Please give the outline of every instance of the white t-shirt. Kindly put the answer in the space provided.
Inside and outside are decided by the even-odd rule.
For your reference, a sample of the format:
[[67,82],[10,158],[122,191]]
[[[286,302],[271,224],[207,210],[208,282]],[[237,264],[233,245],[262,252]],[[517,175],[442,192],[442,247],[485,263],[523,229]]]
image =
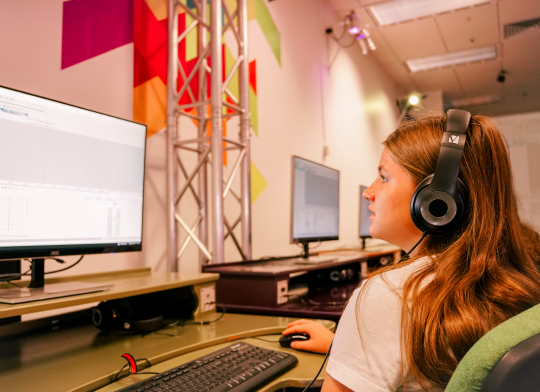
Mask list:
[[[384,273],[384,279],[379,275],[369,280],[358,305],[357,300],[360,289],[356,289],[348,303],[339,322],[326,371],[332,378],[356,392],[377,392],[402,391],[411,392],[424,391],[411,375],[406,365],[402,363],[400,346],[402,303],[401,295],[403,286],[409,276],[418,268],[431,260],[426,257],[418,260],[405,267]],[[438,387],[431,387],[428,391],[444,391]]]

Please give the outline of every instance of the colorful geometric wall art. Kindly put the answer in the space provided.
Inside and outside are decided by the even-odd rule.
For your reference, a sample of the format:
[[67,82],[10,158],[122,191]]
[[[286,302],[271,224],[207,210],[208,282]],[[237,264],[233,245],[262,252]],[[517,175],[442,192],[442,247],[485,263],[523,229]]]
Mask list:
[[253,203],[260,195],[263,192],[267,185],[266,181],[255,164],[251,160],[251,203]]
[[[68,0],[63,3],[62,70],[129,43],[134,43],[133,120],[147,124],[149,138],[166,126],[167,50],[168,29],[167,0]],[[248,0],[248,19],[257,21],[278,63],[281,63],[280,35],[263,0]],[[179,58],[187,74],[194,68],[198,58],[197,33],[194,29],[179,45]],[[257,105],[257,79],[256,60],[249,63],[249,93],[251,125],[255,135],[259,136]],[[223,44],[223,78],[225,78],[225,70],[229,71],[236,60],[229,49]],[[194,20],[179,8],[179,34]],[[265,185],[257,188],[262,192],[267,183],[254,165],[254,183]],[[238,98],[238,75],[236,74],[229,85],[229,90]],[[198,93],[198,77],[196,75],[189,84],[197,100]],[[179,99],[179,104],[190,103],[191,99],[187,91]],[[195,9],[194,0],[180,0],[189,7]],[[235,7],[236,2],[232,0],[224,0],[229,7]],[[228,117],[223,124],[223,131],[226,136]],[[182,78],[178,77],[178,84],[182,87]],[[209,4],[207,10],[209,16]]]
[[133,0],[71,0],[63,3],[62,39],[61,70],[69,67],[129,43],[133,41]]
[[270,14],[263,0],[248,0],[248,20],[256,19],[268,42],[280,66],[281,64],[281,56],[280,35]]

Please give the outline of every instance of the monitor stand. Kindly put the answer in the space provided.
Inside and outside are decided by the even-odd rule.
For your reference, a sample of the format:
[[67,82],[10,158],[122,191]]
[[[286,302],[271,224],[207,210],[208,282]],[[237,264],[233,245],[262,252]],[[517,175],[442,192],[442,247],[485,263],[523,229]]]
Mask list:
[[15,304],[28,302],[69,296],[89,293],[107,290],[112,288],[113,284],[107,284],[83,282],[72,282],[49,284],[45,284],[44,273],[44,263],[45,259],[33,259],[31,266],[32,278],[28,287],[4,289],[0,289],[0,303]]
[[306,242],[302,244],[304,249],[301,258],[296,258],[294,264],[305,265],[314,265],[331,262],[336,260],[338,258],[335,256],[309,256],[309,244],[310,243]]

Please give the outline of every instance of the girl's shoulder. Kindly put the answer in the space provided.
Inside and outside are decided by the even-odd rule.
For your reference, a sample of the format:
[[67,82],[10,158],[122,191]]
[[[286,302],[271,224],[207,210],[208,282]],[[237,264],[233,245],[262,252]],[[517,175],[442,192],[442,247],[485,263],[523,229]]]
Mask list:
[[424,256],[404,266],[387,271],[374,277],[368,281],[374,284],[389,286],[391,290],[401,292],[402,288],[409,277],[416,272],[422,269],[434,261],[434,257],[430,256]]

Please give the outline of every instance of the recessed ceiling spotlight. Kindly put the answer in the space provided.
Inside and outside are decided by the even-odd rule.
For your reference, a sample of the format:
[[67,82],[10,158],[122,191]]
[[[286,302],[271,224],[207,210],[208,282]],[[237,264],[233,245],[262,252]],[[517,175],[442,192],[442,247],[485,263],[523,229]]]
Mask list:
[[370,10],[381,26],[412,20],[431,15],[433,15],[457,9],[469,7],[489,2],[489,0],[448,0],[444,1],[440,0],[392,0],[369,7]]
[[497,45],[480,48],[457,52],[449,53],[411,60],[407,60],[406,63],[412,73],[453,65],[477,61],[482,60],[493,59],[498,56]]

